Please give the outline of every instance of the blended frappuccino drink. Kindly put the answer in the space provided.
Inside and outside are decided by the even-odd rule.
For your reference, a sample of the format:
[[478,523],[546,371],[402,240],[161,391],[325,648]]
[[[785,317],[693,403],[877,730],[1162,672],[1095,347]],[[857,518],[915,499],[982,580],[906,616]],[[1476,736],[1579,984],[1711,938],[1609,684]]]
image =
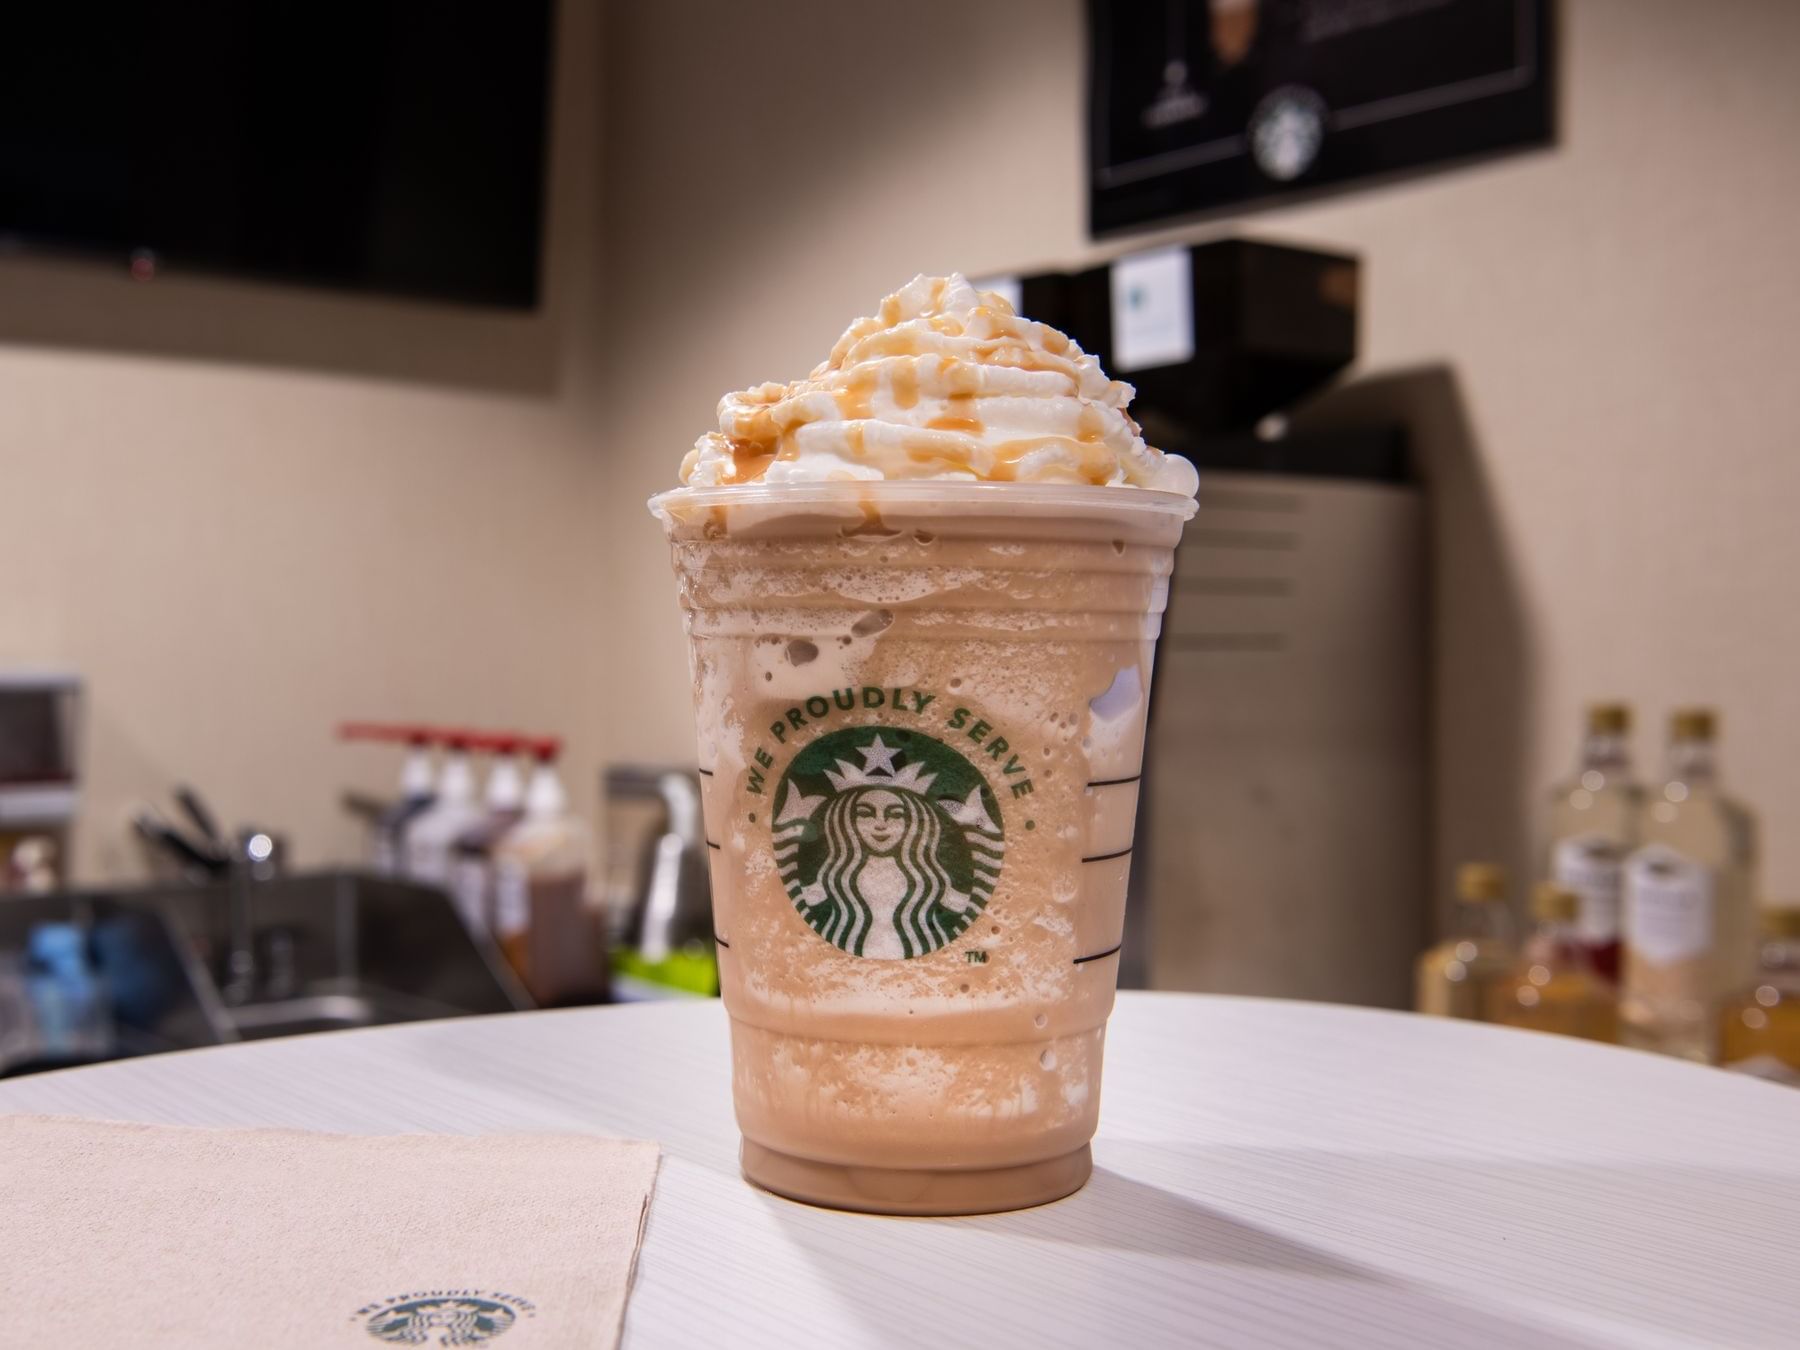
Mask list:
[[1153,657],[1176,540],[1194,508],[1194,469],[1147,446],[1124,410],[1132,394],[1059,332],[1017,317],[1003,299],[955,277],[917,279],[849,330],[808,379],[731,394],[683,467],[684,487],[652,502],[669,535],[689,635],[722,986],[732,1028],[734,1095],[747,1177],[770,1190],[815,1203],[892,1213],[969,1213],[1041,1203],[1078,1189],[1090,1172],[1105,1025],[1113,1000]]

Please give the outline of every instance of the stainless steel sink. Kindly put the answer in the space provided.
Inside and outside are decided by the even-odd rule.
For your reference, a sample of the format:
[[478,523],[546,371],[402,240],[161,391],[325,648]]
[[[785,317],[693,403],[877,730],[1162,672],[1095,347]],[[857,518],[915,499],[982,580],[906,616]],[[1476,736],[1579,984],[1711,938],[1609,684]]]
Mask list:
[[227,1017],[240,1039],[257,1039],[461,1015],[465,1010],[425,1000],[372,991],[368,992],[320,992],[283,999],[247,1004],[227,1010]]
[[[24,950],[31,929],[42,923],[75,923],[92,934],[123,932],[128,940],[108,939],[131,971],[153,970],[151,986],[130,1009],[133,1025],[121,1025],[116,1052],[123,1054],[428,1019],[530,1008],[532,1002],[490,940],[470,932],[442,891],[352,872],[325,872],[258,881],[248,893],[250,927],[255,936],[258,979],[243,1002],[229,1003],[220,990],[230,944],[233,895],[231,885],[158,887],[128,892],[22,897],[0,903],[0,952]],[[26,1053],[14,1053],[10,1065],[0,1053],[0,1074],[39,1065]]]
[[318,994],[243,1006],[230,1011],[230,1016],[239,1036],[249,1039],[371,1026],[381,1020],[372,999],[354,994]]

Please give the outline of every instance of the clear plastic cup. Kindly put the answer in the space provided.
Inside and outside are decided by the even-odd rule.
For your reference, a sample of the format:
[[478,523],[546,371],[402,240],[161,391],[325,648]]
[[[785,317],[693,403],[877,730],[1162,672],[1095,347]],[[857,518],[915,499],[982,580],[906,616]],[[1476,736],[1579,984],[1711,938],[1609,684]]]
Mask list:
[[681,489],[651,502],[670,539],[690,646],[722,989],[732,1028],[734,1095],[746,1177],[777,1194],[835,1207],[910,1215],[987,1212],[1042,1203],[1076,1191],[1090,1174],[1105,1024],[1114,999],[1152,664],[1177,538],[1196,506],[1188,497],[1134,489],[975,483],[883,482]]

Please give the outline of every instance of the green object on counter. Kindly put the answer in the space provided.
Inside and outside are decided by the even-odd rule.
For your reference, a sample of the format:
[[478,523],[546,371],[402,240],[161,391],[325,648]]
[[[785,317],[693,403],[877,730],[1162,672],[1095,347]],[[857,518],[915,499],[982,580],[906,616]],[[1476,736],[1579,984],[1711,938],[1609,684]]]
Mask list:
[[622,949],[615,951],[612,964],[614,973],[627,979],[660,986],[681,993],[705,997],[715,996],[720,988],[715,956],[698,943],[690,943],[659,961],[648,961],[635,949]]

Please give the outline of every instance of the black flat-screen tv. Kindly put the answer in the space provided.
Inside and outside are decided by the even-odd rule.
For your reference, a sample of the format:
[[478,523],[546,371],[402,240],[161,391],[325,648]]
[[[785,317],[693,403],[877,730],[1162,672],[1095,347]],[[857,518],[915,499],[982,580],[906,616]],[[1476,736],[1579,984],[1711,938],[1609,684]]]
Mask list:
[[139,277],[191,270],[508,308],[535,308],[539,296],[551,45],[550,0],[98,0],[19,0],[0,9],[0,251],[65,250],[112,257]]

